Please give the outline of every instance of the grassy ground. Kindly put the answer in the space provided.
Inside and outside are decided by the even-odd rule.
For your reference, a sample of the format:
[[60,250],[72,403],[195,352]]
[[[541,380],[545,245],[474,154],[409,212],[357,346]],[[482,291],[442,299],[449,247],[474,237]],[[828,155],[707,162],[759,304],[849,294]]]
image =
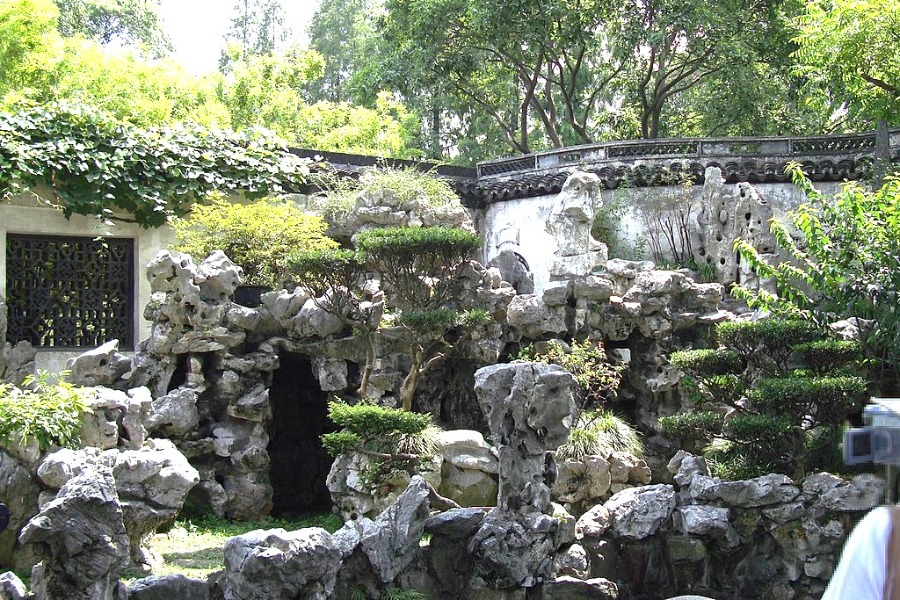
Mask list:
[[[317,526],[333,532],[343,525],[339,517],[330,513],[305,515],[294,519],[279,519],[271,518],[261,521],[237,522],[226,521],[211,515],[179,519],[168,532],[155,535],[150,544],[151,551],[161,560],[153,568],[153,575],[182,574],[190,578],[204,579],[211,573],[224,568],[223,548],[227,539],[253,530],[282,528],[288,530]],[[135,574],[134,578],[145,576]]]

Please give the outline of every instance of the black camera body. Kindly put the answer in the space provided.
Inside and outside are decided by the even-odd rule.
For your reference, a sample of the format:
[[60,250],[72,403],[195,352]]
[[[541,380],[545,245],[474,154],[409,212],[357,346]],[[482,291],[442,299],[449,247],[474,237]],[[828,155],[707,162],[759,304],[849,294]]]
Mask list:
[[844,434],[843,453],[844,462],[849,465],[872,463],[893,466],[900,466],[900,398],[872,398],[871,403],[864,408],[863,415],[864,427],[848,429]]

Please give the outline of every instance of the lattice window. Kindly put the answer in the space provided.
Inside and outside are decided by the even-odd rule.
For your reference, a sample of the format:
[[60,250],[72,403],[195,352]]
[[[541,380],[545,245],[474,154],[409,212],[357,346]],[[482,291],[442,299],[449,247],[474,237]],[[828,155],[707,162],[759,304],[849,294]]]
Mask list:
[[134,242],[130,239],[102,239],[8,234],[7,239],[7,296],[8,318],[7,340],[14,343],[26,339],[36,347],[49,348],[94,347],[116,338],[122,348],[133,348],[134,265]]

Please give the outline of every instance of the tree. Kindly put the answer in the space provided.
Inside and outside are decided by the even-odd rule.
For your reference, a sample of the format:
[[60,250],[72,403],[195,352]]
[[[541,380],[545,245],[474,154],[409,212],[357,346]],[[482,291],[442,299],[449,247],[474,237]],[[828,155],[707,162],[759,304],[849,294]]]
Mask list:
[[375,351],[373,334],[379,328],[383,307],[383,293],[371,299],[366,293],[364,283],[369,269],[365,254],[356,251],[339,249],[325,250],[310,250],[293,253],[288,260],[288,270],[297,282],[319,307],[336,316],[361,335],[365,351],[365,357],[358,394],[362,399],[367,396],[369,382],[375,357]]
[[217,91],[219,99],[231,114],[230,126],[236,130],[258,126],[270,128],[293,145],[308,148],[404,158],[416,157],[418,121],[403,105],[385,94],[379,95],[373,109],[347,103],[322,101],[310,105],[305,97],[309,82],[321,75],[323,66],[322,55],[293,46],[283,54],[233,54],[229,75],[220,80]]
[[214,87],[209,80],[192,76],[170,60],[148,60],[141,55],[126,51],[110,53],[97,43],[80,37],[62,38],[56,30],[57,8],[51,0],[12,0],[0,4],[0,107],[12,107],[19,101],[25,99],[38,103],[50,103],[62,100],[70,100],[90,105],[117,118],[144,126],[155,126],[189,119],[209,125],[227,125],[226,109],[216,100]]
[[[631,82],[627,87],[632,98],[628,103],[633,105],[638,116],[641,138],[656,138],[667,130],[664,112],[683,94],[704,86],[702,103],[718,96],[740,96],[722,92],[730,86],[743,87],[744,75],[754,72],[768,61],[784,60],[792,48],[785,34],[787,19],[793,12],[792,0],[724,0],[714,3],[677,0],[636,0],[627,2],[616,13],[623,40],[617,47],[631,58],[628,76]],[[717,88],[704,87],[705,82],[717,76]],[[679,119],[674,115],[670,127],[677,130]],[[768,74],[780,73],[768,68]]]
[[900,55],[896,52],[900,39],[900,0],[811,0],[806,7],[806,12],[796,21],[800,31],[795,39],[799,47],[795,55],[799,65],[798,69],[807,80],[811,93],[806,97],[818,108],[832,113],[849,112],[849,122],[857,127],[872,127],[877,120],[897,122],[900,117]]
[[241,53],[248,55],[261,55],[274,54],[280,44],[286,41],[290,34],[290,30],[286,28],[284,10],[280,0],[235,0],[230,28],[225,34],[226,48],[220,59],[220,70],[227,73],[230,69],[231,55],[232,50],[228,49],[229,44],[235,44]]
[[464,332],[470,332],[490,316],[476,311],[462,314],[453,307],[459,283],[457,274],[483,244],[479,237],[462,229],[435,227],[405,227],[393,229],[379,229],[362,232],[357,235],[358,248],[365,254],[370,265],[381,274],[383,284],[391,301],[401,311],[400,322],[406,333],[405,339],[411,364],[400,390],[402,406],[405,410],[411,410],[415,390],[422,375],[442,361],[459,340],[452,343],[444,338],[449,331],[461,325]]
[[172,45],[162,27],[162,22],[158,12],[159,0],[54,0],[59,9],[58,31],[65,37],[81,36],[95,40],[104,45],[115,43],[128,47],[146,50],[156,58],[172,51]]
[[35,85],[40,78],[38,74],[47,55],[52,52],[55,41],[54,35],[59,12],[50,0],[17,0],[0,3],[0,98],[10,91],[21,89]]
[[367,62],[377,58],[372,56],[372,51],[376,45],[374,23],[375,0],[322,0],[311,20],[308,31],[310,48],[327,57],[323,74],[309,89],[313,100],[327,100],[332,102],[351,101],[362,103],[353,88],[353,79],[361,74]]
[[[602,23],[611,17],[612,5],[598,0],[580,0],[575,3],[553,0],[541,3],[511,3],[498,0],[465,1],[461,0],[387,0],[388,13],[384,33],[404,63],[417,66],[410,71],[444,79],[449,87],[491,117],[509,146],[519,152],[530,152],[534,143],[547,143],[557,147],[572,143],[591,141],[589,132],[594,114],[606,99],[607,86],[623,68],[619,53],[612,53]],[[539,131],[534,140],[533,130]]]
[[[668,436],[689,440],[720,438],[703,450],[720,476],[732,479],[755,477],[775,470],[800,479],[812,468],[831,468],[836,442],[847,414],[865,392],[867,382],[853,374],[859,354],[859,346],[830,338],[825,331],[802,321],[764,319],[757,321],[735,321],[716,325],[716,338],[723,347],[675,352],[670,356],[670,363],[685,371],[694,381],[699,405],[689,412],[659,419],[661,430]],[[806,369],[796,369],[798,357]],[[725,419],[725,407],[733,412]]]
[[[704,101],[721,94],[723,88],[742,85],[742,77],[756,70],[781,76],[785,70],[763,68],[787,56],[791,48],[783,31],[794,0],[725,0],[713,4],[697,0],[629,0],[622,4],[606,0],[543,0],[539,2],[509,2],[498,0],[386,0],[387,14],[380,29],[395,61],[399,61],[408,77],[407,89],[432,87],[432,95],[448,113],[447,123],[476,124],[468,116],[476,111],[492,119],[489,132],[481,125],[466,132],[478,135],[480,143],[501,136],[508,148],[522,152],[623,137],[655,137],[672,132],[682,133],[681,97],[703,89],[693,108],[695,123],[704,109]],[[728,105],[728,118],[745,134],[750,111],[736,104]]]
[[287,277],[289,255],[299,249],[313,251],[335,248],[337,244],[325,235],[326,224],[319,216],[307,214],[290,201],[268,198],[245,204],[233,202],[218,193],[212,194],[209,202],[195,205],[187,217],[174,220],[173,225],[176,237],[175,250],[192,255],[198,263],[216,250],[222,250],[232,261],[243,268],[243,284],[280,289]]

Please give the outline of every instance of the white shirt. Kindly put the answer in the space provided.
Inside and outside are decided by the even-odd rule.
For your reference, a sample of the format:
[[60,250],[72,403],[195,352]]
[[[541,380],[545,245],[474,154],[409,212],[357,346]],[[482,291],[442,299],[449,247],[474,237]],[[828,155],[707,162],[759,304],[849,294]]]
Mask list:
[[845,544],[840,561],[821,600],[883,600],[886,573],[887,549],[891,528],[890,513],[886,507],[879,507],[869,512],[856,526]]

